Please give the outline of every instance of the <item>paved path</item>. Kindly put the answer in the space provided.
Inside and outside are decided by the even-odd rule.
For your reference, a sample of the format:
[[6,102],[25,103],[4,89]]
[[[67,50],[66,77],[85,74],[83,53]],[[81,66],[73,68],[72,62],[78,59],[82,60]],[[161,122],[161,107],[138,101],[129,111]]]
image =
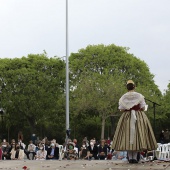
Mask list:
[[100,161],[102,160],[94,160],[90,161],[86,160],[80,160],[72,161],[64,160],[60,161],[56,160],[50,161],[44,160],[46,161],[39,161],[31,160],[33,161],[28,160],[20,161],[4,160],[6,161],[0,161],[0,170],[22,170],[25,165],[27,168],[27,170],[170,170],[170,162],[162,162],[158,161],[141,163],[135,164],[130,164],[127,162],[120,161],[106,160]]

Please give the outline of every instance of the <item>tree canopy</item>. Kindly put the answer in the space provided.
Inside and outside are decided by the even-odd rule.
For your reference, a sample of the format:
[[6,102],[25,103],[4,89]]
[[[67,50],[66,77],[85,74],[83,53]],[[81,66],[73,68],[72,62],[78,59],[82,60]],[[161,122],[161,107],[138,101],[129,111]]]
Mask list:
[[1,107],[5,108],[6,112],[6,116],[9,119],[6,119],[6,126],[17,126],[24,129],[24,126],[29,126],[30,133],[37,133],[37,127],[41,125],[47,125],[48,119],[52,119],[51,120],[52,125],[58,116],[57,122],[58,120],[62,125],[61,115],[64,111],[64,92],[65,76],[64,72],[65,64],[60,59],[54,58],[48,58],[45,54],[35,55],[31,54],[26,57],[19,59],[18,58],[12,59],[1,59],[0,64],[0,74],[1,100]]
[[[137,90],[147,96],[151,99],[158,100],[158,97],[161,97],[161,93],[157,86],[154,82],[153,78],[155,77],[150,73],[149,68],[145,62],[136,57],[132,54],[128,53],[128,48],[120,47],[113,44],[106,46],[102,44],[100,45],[88,45],[85,49],[81,49],[76,53],[72,53],[70,57],[70,71],[72,75],[72,81],[74,89],[74,96],[78,96],[74,101],[79,103],[77,108],[83,108],[84,111],[90,108],[94,110],[102,119],[102,128],[104,121],[110,115],[111,117],[113,113],[116,113],[118,101],[121,95],[126,92],[125,86],[127,79],[133,79],[137,86]],[[104,129],[102,129],[101,139],[104,137]],[[81,113],[78,110],[77,113]]]
[[[114,129],[120,114],[118,111],[118,103],[119,99],[126,91],[126,83],[128,79],[132,79],[136,85],[136,91],[142,93],[145,97],[145,98],[160,104],[162,106],[156,108],[156,113],[157,129],[166,122],[166,118],[170,117],[168,113],[169,92],[170,85],[164,96],[163,96],[154,81],[154,76],[150,71],[148,65],[143,61],[128,52],[129,48],[113,45],[115,44],[107,45],[100,44],[98,45],[90,45],[85,48],[80,49],[77,53],[71,53],[69,58],[70,88],[70,127],[72,131],[71,135],[80,139],[84,136],[106,138],[106,132],[109,131],[108,134],[114,133]],[[30,54],[26,57],[10,59],[0,59],[0,99],[0,107],[4,108],[6,113],[4,117],[6,131],[17,131],[22,130],[26,132],[28,137],[31,133],[36,133],[42,137],[48,135],[48,137],[56,136],[63,141],[65,137],[65,62],[59,58],[49,58],[45,52],[42,54]],[[150,120],[153,121],[153,106],[151,102],[146,103],[150,105],[147,114]],[[105,129],[105,126],[112,128]]]

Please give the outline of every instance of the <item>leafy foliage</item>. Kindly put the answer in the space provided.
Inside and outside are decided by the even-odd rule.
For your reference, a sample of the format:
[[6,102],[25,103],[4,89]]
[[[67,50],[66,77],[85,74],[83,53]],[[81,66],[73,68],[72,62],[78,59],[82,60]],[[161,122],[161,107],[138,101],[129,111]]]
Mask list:
[[53,58],[47,58],[46,54],[34,55],[31,54],[21,59],[1,59],[0,64],[0,84],[2,93],[1,96],[1,103],[2,107],[6,109],[6,117],[8,117],[6,124],[8,127],[17,125],[19,129],[24,129],[28,123],[30,133],[36,133],[38,125],[46,124],[46,126],[48,125],[47,120],[50,119],[52,124],[56,124],[55,121],[59,121],[61,126],[63,119],[61,120],[62,116],[58,116],[64,112],[64,89],[64,72],[65,64],[61,60]]
[[[80,114],[88,112],[89,110],[93,110],[93,113],[101,117],[102,127],[105,126],[105,120],[110,116],[117,111],[118,101],[121,95],[126,92],[125,86],[127,79],[133,79],[136,83],[138,87],[137,89],[149,98],[149,100],[151,96],[153,100],[157,101],[159,96],[161,98],[161,93],[158,88],[155,84],[153,78],[154,76],[151,74],[147,65],[144,61],[142,61],[133,55],[128,53],[128,48],[120,47],[113,44],[106,46],[102,44],[100,45],[88,45],[85,49],[81,49],[76,53],[72,53],[70,57],[70,69],[72,76],[72,81],[75,100],[73,100],[73,107],[77,109],[75,114]],[[101,138],[104,138],[104,128],[102,130]]]
[[[154,75],[150,73],[149,68],[146,63],[128,52],[128,48],[117,46],[113,44],[106,46],[101,44],[99,45],[88,45],[85,49],[81,49],[76,53],[72,53],[69,58],[70,78],[70,127],[72,130],[71,137],[75,137],[81,139],[85,136],[98,138],[100,131],[101,133],[101,138],[105,138],[106,131],[105,126],[111,126],[109,134],[113,133],[119,116],[118,107],[119,98],[126,92],[125,84],[128,79],[132,79],[137,84],[136,91],[141,93],[148,99],[160,104],[162,107],[156,107],[156,122],[157,128],[165,126],[164,123],[167,124],[170,118],[169,113],[170,84],[164,96],[161,93],[153,79]],[[11,137],[14,137],[18,131],[23,130],[28,137],[32,133],[36,133],[41,137],[47,136],[50,138],[57,138],[60,142],[64,140],[65,136],[65,62],[57,58],[49,58],[45,52],[42,54],[31,54],[26,57],[11,59],[0,59],[0,91],[2,92],[0,96],[0,106],[5,109],[6,113],[4,117],[5,119],[5,128],[11,131]],[[149,109],[147,113],[150,120],[153,122],[153,103],[146,101],[149,105]]]

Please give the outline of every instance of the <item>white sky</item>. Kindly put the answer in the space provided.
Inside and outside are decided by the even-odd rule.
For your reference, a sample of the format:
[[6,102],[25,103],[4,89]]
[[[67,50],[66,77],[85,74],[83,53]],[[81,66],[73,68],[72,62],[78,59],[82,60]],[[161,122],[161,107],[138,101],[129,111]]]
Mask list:
[[[82,48],[86,48],[87,45],[92,44],[96,45],[101,43],[106,45],[113,44],[130,48],[130,53],[133,53],[134,55],[147,63],[150,69],[151,73],[155,75],[154,79],[159,88],[162,92],[166,89],[169,82],[170,64],[170,0],[68,0],[69,10],[69,22],[68,26],[69,32],[69,53],[77,51]],[[31,53],[42,53],[45,49],[49,57],[58,56],[62,57],[66,55],[65,48],[65,24],[66,0],[0,0],[0,58],[10,58],[26,56]]]

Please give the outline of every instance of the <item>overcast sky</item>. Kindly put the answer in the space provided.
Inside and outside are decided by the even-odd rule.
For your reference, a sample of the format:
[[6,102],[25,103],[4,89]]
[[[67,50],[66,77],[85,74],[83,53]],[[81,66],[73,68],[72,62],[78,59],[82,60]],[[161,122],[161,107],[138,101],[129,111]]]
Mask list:
[[[170,73],[170,0],[68,0],[69,24],[68,23],[69,37],[69,53],[78,51],[79,49],[84,48],[90,44],[92,45],[103,44],[107,45],[112,44],[131,48],[129,52],[134,54],[137,57],[146,62],[150,69],[150,72],[155,75],[154,81],[162,92],[166,89],[170,79],[169,77]],[[65,48],[65,31],[66,23],[65,19],[66,7],[66,0],[0,0],[0,58],[10,58],[26,56],[31,53],[42,53],[45,49],[49,57],[57,56],[61,57],[66,55]]]

